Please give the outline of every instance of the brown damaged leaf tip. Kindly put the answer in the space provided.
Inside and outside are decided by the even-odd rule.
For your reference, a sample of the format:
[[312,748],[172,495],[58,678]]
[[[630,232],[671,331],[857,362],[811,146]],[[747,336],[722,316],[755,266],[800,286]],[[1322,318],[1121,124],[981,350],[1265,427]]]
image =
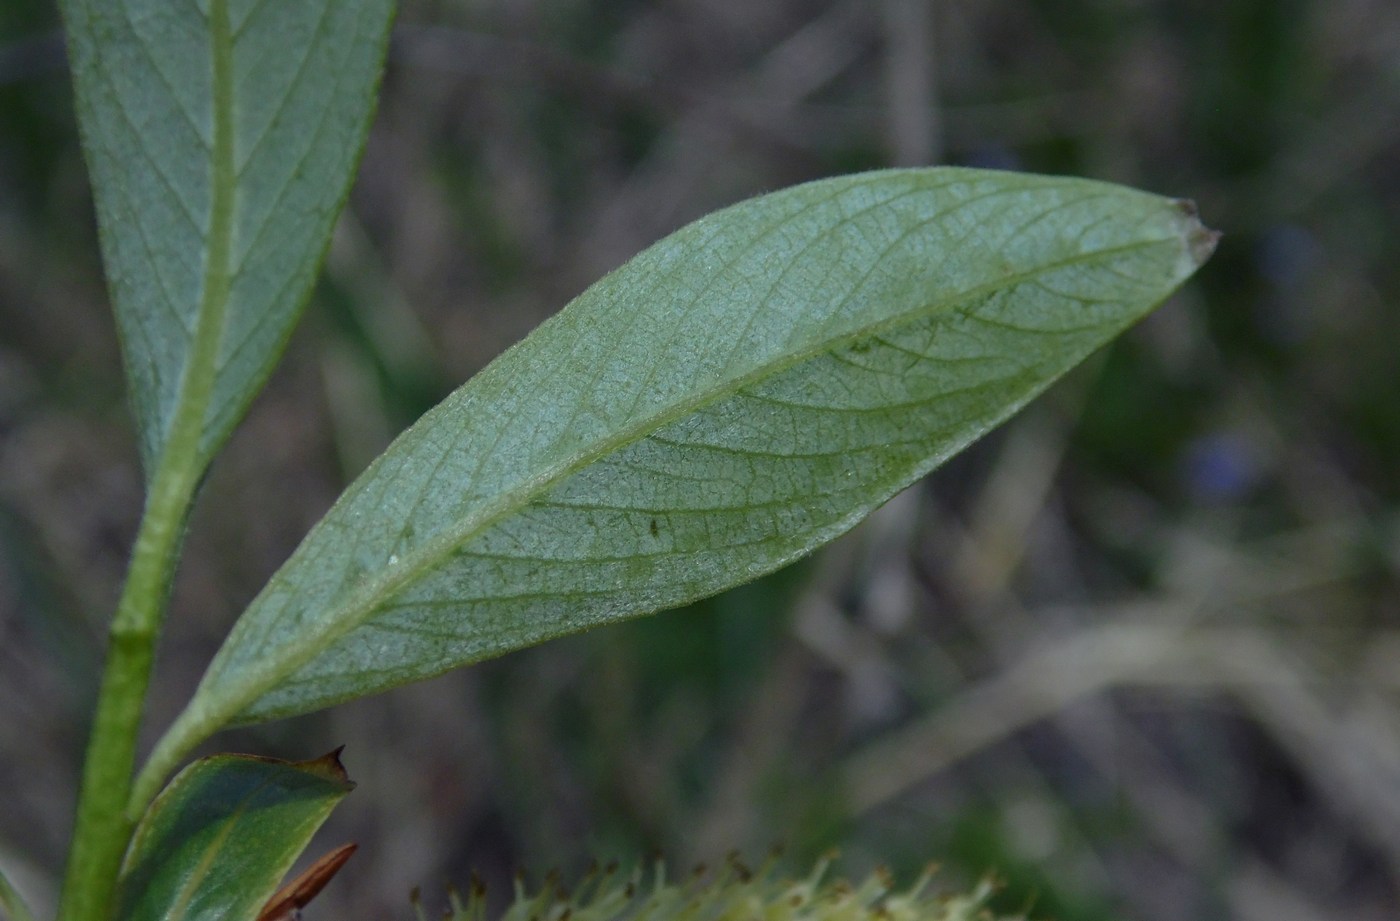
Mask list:
[[[257,917],[257,921],[295,921],[308,903],[313,900],[338,872],[356,850],[358,844],[348,843],[328,853],[276,892]],[[326,757],[334,757],[338,751]]]
[[1190,220],[1187,243],[1191,256],[1197,266],[1202,265],[1213,253],[1222,235],[1220,231],[1213,230],[1205,226],[1199,219],[1199,210],[1195,202],[1189,199],[1176,199],[1175,204],[1180,213]]
[[343,786],[347,791],[353,789],[356,785],[350,778],[340,759],[345,746],[341,745],[325,755],[315,759],[295,763],[298,768],[321,777],[333,783]]
[[1213,254],[1222,235],[1220,231],[1213,230],[1199,224],[1191,233],[1188,242],[1192,256],[1197,265],[1202,265]]

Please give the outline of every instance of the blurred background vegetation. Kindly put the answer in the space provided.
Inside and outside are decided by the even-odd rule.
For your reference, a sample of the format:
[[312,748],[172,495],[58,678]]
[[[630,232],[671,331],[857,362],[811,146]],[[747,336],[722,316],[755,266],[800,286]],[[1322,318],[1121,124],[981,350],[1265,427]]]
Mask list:
[[[222,736],[219,746],[301,759],[343,744],[360,789],[330,821],[325,846],[358,839],[363,849],[311,917],[405,918],[409,888],[422,883],[428,904],[475,867],[501,891],[516,866],[576,874],[589,859],[664,854],[675,867],[783,844],[795,869],[835,845],[854,874],[881,860],[906,876],[936,857],[951,884],[993,870],[1006,881],[1003,906],[1065,921],[1118,918],[1369,919],[1400,914],[1400,58],[1400,4],[1369,0],[405,0],[394,35],[377,123],[323,277],[286,360],[209,476],[191,527],[158,672],[148,738],[174,714],[237,613],[342,488],[399,429],[609,268],[683,222],[743,197],[822,175],[898,164],[955,163],[1087,175],[1196,199],[1207,222],[1227,233],[1215,258],[1186,291],[1007,425],[814,560],[696,607],[569,639],[322,715]],[[43,903],[60,868],[104,633],[140,508],[140,477],[66,77],[57,12],[51,0],[0,3],[0,861]]]

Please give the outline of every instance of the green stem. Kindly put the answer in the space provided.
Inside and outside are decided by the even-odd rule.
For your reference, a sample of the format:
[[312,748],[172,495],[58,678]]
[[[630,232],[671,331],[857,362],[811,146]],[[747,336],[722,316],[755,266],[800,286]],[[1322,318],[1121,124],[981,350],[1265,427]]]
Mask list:
[[156,469],[123,591],[111,626],[107,658],[85,761],[75,828],[60,907],[61,921],[104,921],[113,914],[120,866],[138,817],[128,812],[137,740],[159,632],[187,516],[198,482],[209,460],[203,447],[204,423],[213,392],[231,285],[230,268],[236,175],[233,145],[232,39],[226,0],[210,0],[208,12],[214,98],[210,168],[211,200],[204,283],[190,352],[169,432]]
[[60,919],[96,921],[108,915],[120,864],[134,825],[126,814],[126,802],[134,764],[136,743],[153,661],[155,645],[185,516],[196,479],[188,464],[183,475],[157,476],[136,543],[126,582],[111,627],[107,657],[85,761],[76,824],[60,910]]

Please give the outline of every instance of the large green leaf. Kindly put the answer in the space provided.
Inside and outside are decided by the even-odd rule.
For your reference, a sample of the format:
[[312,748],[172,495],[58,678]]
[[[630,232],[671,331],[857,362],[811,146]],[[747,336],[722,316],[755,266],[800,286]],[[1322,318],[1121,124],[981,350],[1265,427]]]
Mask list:
[[431,675],[548,638],[689,601],[778,568],[833,537],[1001,420],[1172,292],[1207,256],[1215,240],[1185,203],[1090,181],[957,169],[880,172],[818,182],[748,201],[700,220],[658,243],[597,284],[420,420],[356,481],[245,612],[154,760],[153,769],[219,725],[297,714]]
[[180,412],[192,414],[188,429],[202,463],[212,457],[270,371],[304,303],[363,146],[388,33],[393,0],[63,0],[79,119],[94,189],[104,256],[121,335],[148,476],[152,475]]
[[180,773],[150,807],[137,828],[122,871],[117,921],[238,921],[255,918],[332,809],[353,787],[334,753],[314,761],[296,763],[243,755],[220,754],[194,762]]

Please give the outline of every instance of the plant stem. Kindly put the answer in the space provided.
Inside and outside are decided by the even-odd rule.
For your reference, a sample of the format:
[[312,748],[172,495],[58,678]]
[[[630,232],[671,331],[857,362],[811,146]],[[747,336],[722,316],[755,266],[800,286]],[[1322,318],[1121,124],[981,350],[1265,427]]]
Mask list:
[[110,631],[108,653],[86,754],[76,822],[59,915],[64,921],[97,921],[110,915],[119,868],[135,822],[125,813],[135,758],[136,742],[154,658],[154,650],[188,506],[197,480],[194,465],[185,464],[183,469],[156,478],[138,535],[126,581]]
[[[233,40],[226,0],[210,0],[208,12],[213,91],[213,127],[209,167],[211,196],[203,286],[187,364],[165,443],[160,453],[123,591],[111,626],[107,659],[87,750],[74,833],[60,906],[60,921],[104,921],[114,912],[120,867],[138,816],[127,811],[134,767],[136,745],[158,635],[189,509],[198,483],[210,459],[203,444],[206,414],[213,394],[231,289],[231,259],[237,178],[233,142]],[[123,232],[123,228],[99,228],[105,232]]]

